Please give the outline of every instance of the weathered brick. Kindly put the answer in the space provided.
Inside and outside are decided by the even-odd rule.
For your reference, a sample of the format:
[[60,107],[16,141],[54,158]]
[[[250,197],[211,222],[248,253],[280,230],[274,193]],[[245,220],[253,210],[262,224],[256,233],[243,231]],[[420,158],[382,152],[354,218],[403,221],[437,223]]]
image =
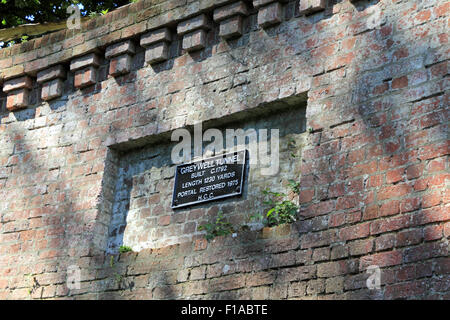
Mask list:
[[331,258],[332,260],[345,258],[347,257],[349,253],[349,249],[347,245],[336,245],[331,247]]
[[200,280],[205,279],[206,273],[206,267],[204,266],[199,266],[201,267],[197,267],[190,270],[190,275],[189,279],[192,280]]
[[172,39],[171,33],[169,29],[167,28],[163,28],[155,30],[154,30],[142,35],[140,39],[140,45],[144,47],[148,47],[149,46],[159,42],[170,42]]
[[105,51],[105,57],[106,59],[110,59],[114,57],[121,56],[125,54],[130,55],[134,55],[135,51],[135,47],[134,43],[130,40],[125,41],[117,43],[107,47]]
[[253,0],[253,7],[257,9],[261,7],[277,1],[283,3],[287,2],[287,0]]
[[179,23],[177,27],[177,34],[181,36],[190,33],[199,29],[206,30],[212,29],[211,28],[211,23],[209,19],[204,13],[200,15],[185,21]]
[[421,242],[423,237],[422,233],[422,229],[411,229],[413,230],[408,230],[402,231],[397,234],[396,243],[396,247],[408,246],[420,243]]
[[313,255],[312,257],[313,261],[324,261],[329,260],[330,256],[330,249],[326,247],[324,248],[318,248],[313,251]]
[[52,80],[44,82],[42,85],[41,94],[41,99],[45,101],[47,101],[61,96],[63,92],[63,81],[57,78]]
[[258,20],[258,25],[263,28],[265,28],[281,23],[281,22],[283,18],[283,14],[282,5],[278,2],[274,2],[266,6],[259,8],[257,22]]
[[3,88],[3,91],[7,93],[13,91],[13,90],[24,89],[31,89],[32,87],[32,82],[31,78],[27,76],[23,76],[23,77],[16,78],[9,80],[5,81]]
[[369,265],[375,265],[381,268],[384,267],[397,265],[402,262],[402,253],[399,251],[390,251],[386,252],[378,253],[372,255],[361,257],[359,267],[361,271],[366,270]]
[[308,14],[319,11],[324,10],[326,5],[326,1],[324,0],[300,0],[299,3],[299,13],[302,14]]
[[14,111],[25,108],[28,106],[29,100],[29,90],[27,89],[20,89],[13,91],[9,92],[8,96],[7,97],[6,108],[10,111]]
[[301,282],[294,282],[290,284],[288,295],[290,297],[303,297],[306,293],[307,282],[305,281]]
[[75,88],[83,88],[92,85],[96,83],[97,73],[97,68],[93,67],[88,67],[84,69],[78,69],[75,71],[74,80],[74,84]]
[[344,288],[344,277],[336,277],[332,278],[326,279],[325,288],[325,292],[327,293],[331,293],[342,292]]
[[125,74],[130,72],[131,68],[132,61],[132,57],[131,56],[127,54],[123,54],[123,55],[116,56],[112,58],[111,59],[109,65],[109,74],[112,76],[116,76]]
[[375,249],[376,251],[380,251],[388,249],[392,249],[395,246],[396,236],[395,234],[383,234],[381,235],[375,239]]
[[66,71],[63,65],[57,65],[46,69],[45,69],[37,73],[37,83],[41,83],[58,78],[65,79],[66,75]]
[[308,282],[306,291],[307,295],[316,295],[324,292],[325,290],[325,280],[323,279],[318,279],[314,280],[311,280]]
[[214,10],[213,17],[214,21],[219,22],[230,18],[237,15],[244,16],[248,15],[247,5],[242,1],[238,1],[222,7],[220,7]]
[[326,278],[343,275],[354,272],[355,270],[355,266],[353,261],[349,261],[343,260],[342,261],[338,261],[332,262],[322,263],[317,266],[317,276],[321,278]]
[[82,69],[86,67],[98,67],[100,64],[100,60],[98,56],[94,53],[90,53],[90,54],[79,57],[71,61],[70,66],[70,71],[76,71]]
[[352,226],[346,227],[340,230],[339,234],[339,238],[344,241],[367,237],[370,233],[370,222],[365,222],[363,223],[357,224]]
[[151,64],[152,64],[164,61],[168,59],[168,55],[169,51],[168,44],[165,42],[161,42],[154,44],[147,47],[145,51],[145,59],[146,63]]
[[206,34],[205,30],[201,29],[186,34],[184,34],[182,42],[182,49],[191,52],[200,50],[206,47]]
[[243,31],[242,32],[243,25],[242,27],[243,20],[242,16],[238,15],[227,19],[220,22],[219,32],[219,36],[225,38],[225,39],[229,39],[241,36]]

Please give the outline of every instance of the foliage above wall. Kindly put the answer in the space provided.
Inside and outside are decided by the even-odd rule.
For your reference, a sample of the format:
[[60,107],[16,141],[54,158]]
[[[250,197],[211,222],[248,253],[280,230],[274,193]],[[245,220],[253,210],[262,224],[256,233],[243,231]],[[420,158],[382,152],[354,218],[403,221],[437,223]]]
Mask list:
[[[70,11],[67,10],[68,7],[74,5],[78,6],[82,17],[92,16],[114,10],[116,8],[136,1],[124,0],[105,0],[101,1],[83,0],[0,0],[0,29],[7,29],[27,24],[25,28],[19,27],[19,34],[15,32],[13,34],[17,37],[11,41],[6,40],[3,44],[3,46],[29,40],[29,36],[36,36],[60,29],[64,29],[65,25],[64,21],[70,16]],[[4,41],[3,34],[0,41]]]

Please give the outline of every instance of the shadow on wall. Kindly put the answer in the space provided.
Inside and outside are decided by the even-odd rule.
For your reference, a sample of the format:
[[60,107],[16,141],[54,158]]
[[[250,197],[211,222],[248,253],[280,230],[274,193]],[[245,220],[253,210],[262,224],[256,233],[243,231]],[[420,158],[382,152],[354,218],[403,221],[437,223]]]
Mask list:
[[[426,224],[425,197],[434,186],[422,179],[423,175],[434,176],[429,170],[432,160],[447,153],[446,141],[448,132],[446,121],[448,115],[445,109],[448,101],[445,95],[447,70],[441,71],[440,61],[444,61],[445,23],[441,32],[428,32],[421,15],[426,9],[416,12],[423,3],[400,2],[396,4],[411,12],[399,18],[394,11],[382,10],[381,17],[376,19],[377,9],[386,5],[377,1],[363,1],[355,5],[362,20],[349,26],[348,53],[332,57],[324,57],[321,62],[325,67],[325,73],[314,76],[332,79],[321,88],[310,90],[308,105],[321,106],[319,111],[308,117],[308,127],[314,128],[313,140],[324,146],[332,146],[333,137],[327,136],[328,130],[344,127],[353,132],[353,138],[337,138],[340,142],[329,154],[342,154],[330,163],[331,171],[325,174],[318,171],[303,179],[305,187],[330,181],[330,185],[337,180],[352,179],[357,170],[363,170],[363,166],[352,164],[350,157],[350,151],[358,152],[368,164],[372,164],[372,157],[378,157],[375,166],[384,179],[388,179],[388,172],[400,168],[398,177],[391,180],[386,180],[387,187],[363,191],[354,195],[354,208],[362,210],[363,220],[373,205],[379,210],[383,204],[388,204],[398,189],[405,193],[415,191],[414,197],[399,204],[399,211],[387,220],[388,230],[394,231]],[[271,28],[267,33],[269,38],[257,45],[257,52],[272,51],[270,38],[283,27]],[[25,131],[16,131],[8,129],[6,133],[9,137],[7,144],[21,145],[25,154],[27,146],[16,139],[17,135],[26,136]],[[423,247],[428,258],[439,254],[433,242],[426,243],[422,238],[415,245]],[[383,282],[382,298],[396,298],[395,286],[385,287]],[[306,63],[314,59],[302,50],[297,48],[296,57]],[[16,113],[18,118],[31,119],[35,113],[34,108]],[[413,249],[403,251],[402,259],[405,263],[414,262]],[[378,298],[362,286],[353,292],[367,298]],[[58,256],[55,263],[63,273],[67,255]],[[306,24],[321,21],[325,16],[318,14],[305,18]],[[202,105],[215,106],[209,95],[198,92],[203,98]],[[328,202],[335,204],[336,199],[325,194],[316,203]],[[252,66],[253,55],[242,56],[243,65]],[[70,214],[55,223],[64,228],[71,219]],[[64,240],[58,248],[63,248],[73,240],[63,233]],[[411,163],[420,170],[418,175],[408,174]],[[134,85],[134,93],[141,102],[141,89]],[[363,19],[366,14],[374,17],[369,26]],[[253,87],[250,96],[264,95]],[[303,212],[304,220],[310,219],[307,206]],[[235,43],[244,43],[249,38],[246,34]],[[220,111],[210,110],[213,117],[220,118]],[[71,201],[65,212],[75,212]],[[290,39],[288,45],[293,45],[299,39]],[[378,237],[380,230],[373,229],[373,235]],[[63,193],[75,195],[61,186]],[[282,276],[275,272],[274,281]],[[368,186],[370,179],[364,182],[364,189]],[[329,94],[321,97],[324,88]],[[8,113],[2,113],[0,117],[5,118]],[[432,147],[430,143],[436,143],[438,147]],[[426,183],[424,188],[418,187],[422,183]],[[29,161],[38,161],[34,156]],[[364,272],[362,263],[359,272]],[[351,100],[354,107],[348,107]],[[438,282],[436,277],[431,284]],[[345,93],[349,89],[352,93]]]

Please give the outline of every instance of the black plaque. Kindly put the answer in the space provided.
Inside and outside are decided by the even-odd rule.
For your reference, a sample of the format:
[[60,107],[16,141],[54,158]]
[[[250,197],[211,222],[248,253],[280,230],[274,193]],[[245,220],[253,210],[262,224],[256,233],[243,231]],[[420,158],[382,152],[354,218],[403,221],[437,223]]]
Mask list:
[[238,195],[242,194],[245,165],[246,161],[246,151],[244,150],[195,161],[187,164],[178,165],[176,168],[174,188],[172,200],[172,208],[177,208]]

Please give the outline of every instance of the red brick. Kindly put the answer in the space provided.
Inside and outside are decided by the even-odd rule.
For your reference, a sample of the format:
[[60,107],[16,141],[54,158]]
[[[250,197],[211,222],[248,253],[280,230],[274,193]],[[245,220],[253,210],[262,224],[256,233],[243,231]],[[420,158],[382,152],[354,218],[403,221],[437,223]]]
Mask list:
[[169,225],[171,221],[171,216],[169,215],[165,215],[167,216],[163,216],[159,217],[159,219],[158,224],[162,226],[164,226]]
[[22,109],[27,107],[29,103],[29,90],[27,89],[18,89],[20,90],[13,91],[8,94],[7,99],[6,106],[7,110],[12,111],[14,111]]
[[327,278],[336,276],[343,275],[354,272],[355,270],[355,266],[357,269],[357,265],[351,260],[340,260],[342,261],[338,261],[323,263],[321,263],[317,265],[317,277],[322,278]]
[[390,218],[388,219],[379,219],[372,222],[371,221],[370,232],[373,235],[388,232],[397,230],[409,227],[413,224],[411,218],[411,216],[406,215],[402,215],[402,216]]
[[88,67],[88,68],[75,71],[74,82],[74,86],[77,88],[82,88],[95,84],[97,76],[97,69],[93,67]]
[[300,191],[299,195],[299,199],[300,203],[304,203],[309,202],[313,199],[314,195],[314,189],[310,189],[308,190],[304,190]]
[[400,205],[400,213],[403,213],[417,210],[418,209],[421,207],[421,199],[419,198],[407,198],[409,199],[405,199],[401,200]]
[[447,256],[448,254],[448,245],[439,241],[435,241],[433,242],[429,242],[425,243],[409,248],[405,248],[403,251],[404,262],[408,263],[412,262],[423,261],[434,257]]
[[258,25],[263,28],[266,28],[273,25],[280,23],[282,20],[282,13],[283,13],[281,4],[278,2],[274,2],[266,6],[260,8],[259,7],[257,21],[258,19]]
[[395,246],[396,236],[395,234],[384,234],[382,235],[381,235],[375,239],[375,245],[376,251],[382,251],[387,249],[391,249]]
[[320,11],[325,9],[326,4],[325,0],[303,0],[299,2],[299,13],[302,14],[308,14],[314,12]]
[[425,282],[421,281],[417,281],[413,282],[410,282],[391,285],[387,286],[385,290],[385,294],[384,295],[385,299],[393,299],[406,298],[410,298],[422,295],[426,292],[426,286]]
[[445,170],[445,165],[446,161],[443,157],[442,159],[435,159],[430,161],[428,165],[428,173],[436,172],[440,171]]
[[314,203],[305,208],[301,208],[301,213],[302,215],[310,217],[323,215],[332,211],[335,210],[336,202],[335,200],[329,200],[325,201],[322,201],[318,203]]
[[442,197],[440,189],[435,191],[433,189],[433,191],[423,195],[422,198],[422,207],[425,208],[436,206],[440,204],[441,202]]
[[208,244],[206,239],[202,238],[203,239],[199,239],[195,240],[194,250],[197,251],[201,250],[205,250],[207,248],[207,244]]
[[444,227],[443,225],[434,225],[430,226],[427,226],[424,230],[424,240],[427,241],[437,240],[443,237],[443,233]]
[[344,228],[342,228],[339,232],[339,239],[343,241],[351,240],[361,238],[367,237],[369,235],[370,231],[370,222],[365,222],[363,223],[358,224]]
[[421,212],[417,213],[414,217],[414,224],[418,225],[431,223],[436,222],[443,222],[449,220],[450,220],[450,214],[449,210],[446,210],[446,208],[436,207],[431,207],[433,208],[429,208],[421,210]]
[[364,255],[365,254],[372,252],[373,248],[373,243],[375,242],[371,239],[365,239],[363,240],[358,240],[352,241],[348,243],[349,251],[352,256]]
[[402,255],[400,251],[390,251],[386,252],[383,252],[367,256],[365,256],[360,259],[360,263],[359,267],[360,271],[366,270],[369,265],[375,265],[381,268],[384,267],[392,266],[400,264],[402,261]]
[[411,192],[412,188],[409,184],[399,184],[397,185],[389,186],[385,187],[378,192],[377,193],[377,199],[380,200],[385,200],[387,199],[401,197]]
[[343,225],[345,222],[345,216],[346,216],[345,212],[341,212],[343,213],[334,213],[330,215],[329,222],[329,227],[335,227]]
[[392,88],[395,89],[399,89],[404,88],[408,86],[408,78],[407,76],[404,76],[397,78],[392,81]]
[[400,232],[397,234],[396,245],[397,247],[408,246],[414,245],[420,243],[422,240],[422,233],[423,233],[422,229],[414,229],[412,230],[408,230]]
[[406,170],[407,179],[411,180],[419,177],[422,175],[424,167],[424,164],[416,164],[418,165],[413,165],[408,167]]

